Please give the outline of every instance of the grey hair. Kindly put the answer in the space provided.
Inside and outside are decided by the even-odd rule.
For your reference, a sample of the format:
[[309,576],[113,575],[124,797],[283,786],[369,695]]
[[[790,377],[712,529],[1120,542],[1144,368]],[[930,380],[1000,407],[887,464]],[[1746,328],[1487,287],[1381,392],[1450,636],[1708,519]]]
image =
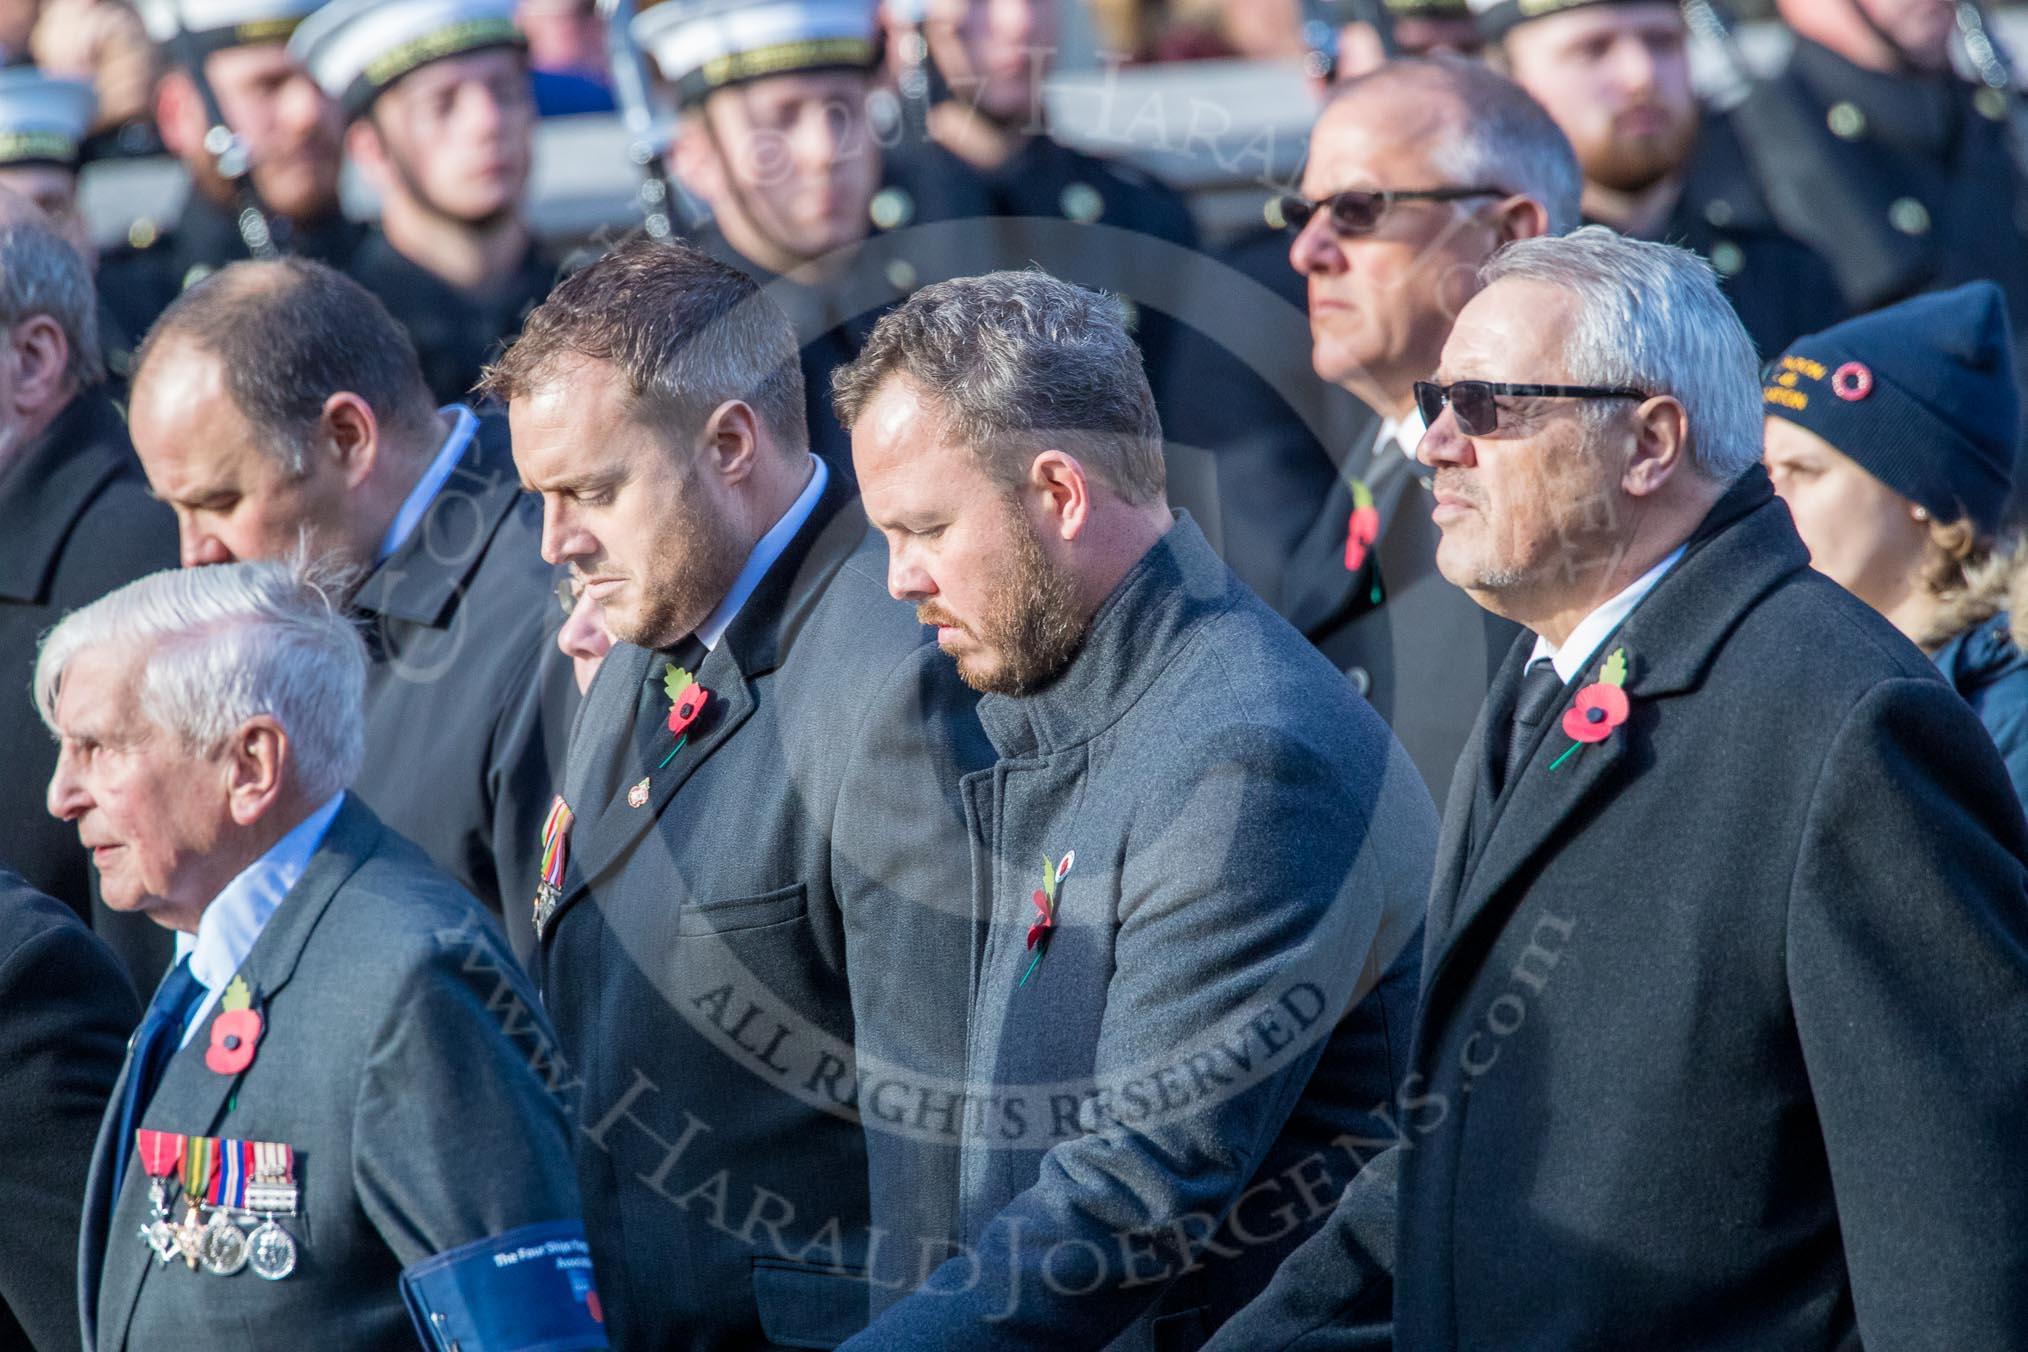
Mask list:
[[34,694],[44,723],[56,732],[55,707],[66,666],[81,652],[110,645],[145,654],[137,701],[144,716],[196,755],[216,755],[253,716],[271,715],[288,734],[295,787],[316,802],[350,785],[364,756],[363,701],[367,657],[362,637],[347,616],[331,578],[295,562],[268,561],[168,570],[145,576],[70,614],[42,642],[35,667]]
[[1457,112],[1439,140],[1427,149],[1434,169],[1449,182],[1440,186],[1495,185],[1513,193],[1526,195],[1544,207],[1550,234],[1561,235],[1581,224],[1582,174],[1572,144],[1547,111],[1516,82],[1478,61],[1442,54],[1393,61],[1345,82],[1334,93],[1333,102],[1356,93],[1406,85],[1448,97]]
[[104,374],[98,326],[98,306],[89,268],[75,248],[41,219],[18,219],[0,226],[0,323],[10,328],[37,315],[49,317],[63,332],[68,350],[65,378],[73,388],[82,388],[100,380]]
[[834,404],[840,421],[849,429],[889,376],[903,376],[935,401],[945,433],[980,457],[993,477],[1008,486],[1022,481],[1035,453],[1053,446],[1077,454],[1094,474],[1133,506],[1159,502],[1165,490],[1162,430],[1139,351],[1127,332],[1120,307],[1113,299],[1034,270],[949,280],[922,289],[879,321],[856,360],[833,373]]
[[1676,398],[1686,409],[1692,462],[1706,477],[1729,484],[1762,458],[1762,411],[1758,360],[1752,342],[1703,257],[1675,246],[1630,239],[1602,226],[1586,226],[1566,236],[1517,241],[1502,248],[1480,271],[1483,286],[1510,279],[1540,282],[1575,294],[1580,307],[1563,355],[1572,382],[1633,388]]

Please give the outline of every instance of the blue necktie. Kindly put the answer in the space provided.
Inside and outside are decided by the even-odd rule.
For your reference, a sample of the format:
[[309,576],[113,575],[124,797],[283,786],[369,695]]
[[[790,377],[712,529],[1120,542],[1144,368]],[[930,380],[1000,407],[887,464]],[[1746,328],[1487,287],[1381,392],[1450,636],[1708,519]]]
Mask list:
[[137,1032],[130,1059],[131,1066],[119,1110],[119,1131],[114,1138],[115,1164],[110,1205],[116,1205],[127,1164],[133,1153],[135,1132],[171,1057],[179,1047],[188,1018],[207,988],[193,973],[187,957],[174,965],[157,990]]

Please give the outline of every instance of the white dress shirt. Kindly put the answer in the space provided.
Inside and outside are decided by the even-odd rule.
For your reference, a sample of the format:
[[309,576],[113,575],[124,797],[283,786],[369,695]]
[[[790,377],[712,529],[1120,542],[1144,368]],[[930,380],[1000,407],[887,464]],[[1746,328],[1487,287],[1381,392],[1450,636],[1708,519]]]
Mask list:
[[808,482],[794,503],[756,545],[721,603],[695,632],[695,637],[709,650],[714,650],[722,636],[768,571],[810,516],[828,480],[828,468],[821,458],[811,454],[812,471]]
[[1589,613],[1573,630],[1559,649],[1538,634],[1528,665],[1546,657],[1551,659],[1557,675],[1566,684],[1587,665],[1599,646],[1685,553],[1686,545],[1678,547],[1619,593]]
[[1428,429],[1418,406],[1412,405],[1401,418],[1383,418],[1376,443],[1376,448],[1384,447],[1392,442],[1413,462],[1416,458],[1419,444]]
[[196,934],[177,934],[176,959],[189,958],[191,973],[207,990],[186,1024],[181,1045],[187,1045],[245,961],[272,915],[302,875],[337,814],[345,796],[341,790],[303,820],[227,884],[203,911]]

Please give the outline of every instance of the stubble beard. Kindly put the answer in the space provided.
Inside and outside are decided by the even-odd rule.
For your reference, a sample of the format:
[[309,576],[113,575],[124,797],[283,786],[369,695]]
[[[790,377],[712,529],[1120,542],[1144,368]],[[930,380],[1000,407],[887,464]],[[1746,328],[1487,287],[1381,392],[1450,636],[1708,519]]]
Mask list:
[[[1021,696],[1033,693],[1062,673],[1079,650],[1086,631],[1086,619],[1070,574],[1051,563],[1031,529],[1017,514],[1010,523],[1012,545],[1007,564],[1008,583],[976,626],[959,626],[987,651],[982,654],[956,656],[957,674],[971,688],[981,694]],[[927,602],[917,608],[919,619],[926,624],[949,623],[954,618]]]

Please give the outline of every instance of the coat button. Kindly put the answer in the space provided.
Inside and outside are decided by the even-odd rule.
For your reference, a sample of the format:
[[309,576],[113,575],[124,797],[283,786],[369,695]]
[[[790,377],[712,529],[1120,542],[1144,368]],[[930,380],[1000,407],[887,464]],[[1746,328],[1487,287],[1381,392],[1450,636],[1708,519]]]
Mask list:
[[1923,203],[1912,197],[1901,197],[1890,204],[1888,211],[1889,222],[1897,230],[1912,237],[1928,233],[1931,227],[1931,217]]
[[1865,135],[1867,124],[1865,115],[1855,104],[1848,101],[1839,101],[1831,106],[1826,115],[1827,125],[1833,134],[1843,140],[1852,141],[1859,139]]
[[887,264],[885,274],[891,285],[901,292],[909,292],[915,289],[919,281],[918,273],[912,264],[902,259],[894,259]]
[[1988,120],[1997,122],[2005,120],[2008,115],[2008,97],[2005,92],[1989,87],[1982,87],[1973,95],[1973,102],[1976,110]]
[[1720,275],[1728,278],[1737,276],[1744,269],[1745,261],[1743,252],[1737,244],[1726,239],[1715,244],[1711,251],[1710,260],[1713,267]]
[[1347,670],[1346,675],[1358,694],[1363,697],[1369,694],[1372,682],[1370,674],[1364,667],[1355,665]]
[[1103,197],[1097,189],[1083,182],[1076,182],[1067,186],[1061,194],[1060,208],[1064,216],[1074,222],[1088,224],[1098,221],[1103,213],[1105,205]]

